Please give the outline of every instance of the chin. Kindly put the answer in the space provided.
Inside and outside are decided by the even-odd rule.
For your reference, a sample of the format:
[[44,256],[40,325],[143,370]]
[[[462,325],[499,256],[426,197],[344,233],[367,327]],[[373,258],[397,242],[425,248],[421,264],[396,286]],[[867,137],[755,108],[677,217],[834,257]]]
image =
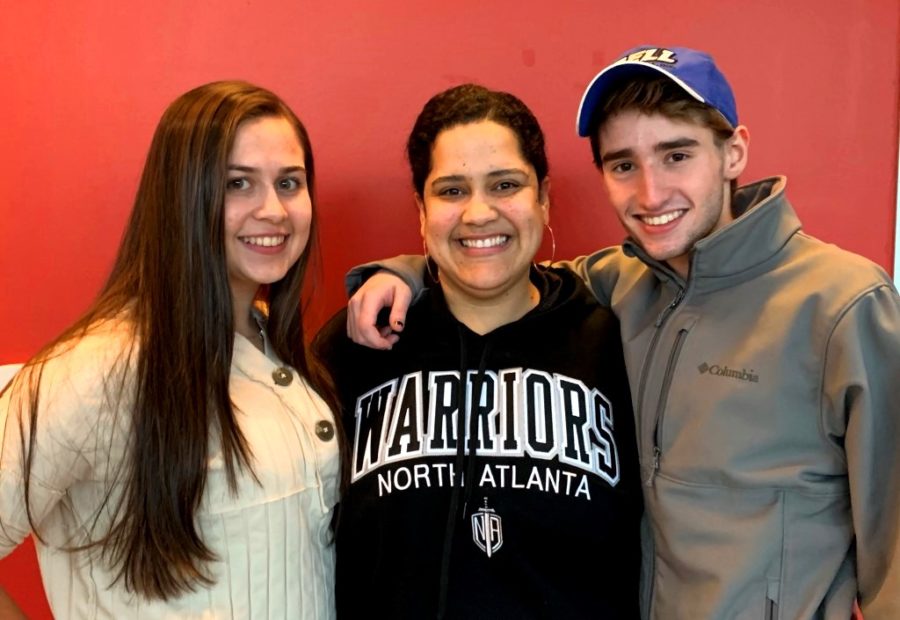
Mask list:
[[259,286],[272,284],[281,280],[286,276],[286,272],[281,273],[257,274],[251,278]]

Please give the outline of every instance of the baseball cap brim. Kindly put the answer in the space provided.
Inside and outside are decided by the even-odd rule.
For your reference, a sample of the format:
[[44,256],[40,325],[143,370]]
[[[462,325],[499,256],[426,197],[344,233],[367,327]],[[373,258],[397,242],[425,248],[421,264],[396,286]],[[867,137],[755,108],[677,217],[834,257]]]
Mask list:
[[586,137],[590,135],[592,122],[596,108],[609,91],[617,84],[626,79],[631,77],[656,73],[663,75],[676,83],[699,102],[707,103],[705,99],[678,77],[658,66],[644,62],[623,61],[607,67],[595,76],[583,94],[577,116],[577,130],[579,136]]

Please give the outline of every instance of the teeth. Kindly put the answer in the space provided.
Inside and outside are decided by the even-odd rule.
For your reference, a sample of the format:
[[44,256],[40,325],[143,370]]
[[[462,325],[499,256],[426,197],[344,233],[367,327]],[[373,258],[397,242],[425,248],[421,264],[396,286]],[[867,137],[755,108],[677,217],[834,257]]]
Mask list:
[[497,236],[484,239],[462,239],[461,243],[464,247],[473,248],[489,248],[501,245],[507,242],[509,238],[507,235],[497,235]]
[[271,247],[281,245],[284,241],[286,237],[285,235],[278,235],[274,236],[241,237],[241,239],[245,244],[267,247]]
[[679,210],[656,216],[641,216],[642,221],[647,224],[653,226],[661,226],[681,217],[685,212],[685,210]]

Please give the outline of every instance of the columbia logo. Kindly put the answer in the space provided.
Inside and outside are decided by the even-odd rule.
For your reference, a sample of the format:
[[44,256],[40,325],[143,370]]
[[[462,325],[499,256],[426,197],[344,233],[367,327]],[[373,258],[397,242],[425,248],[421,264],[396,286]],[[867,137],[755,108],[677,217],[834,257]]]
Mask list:
[[754,373],[753,369],[748,370],[744,369],[738,370],[732,369],[726,366],[721,366],[717,364],[710,365],[704,362],[698,366],[698,371],[702,374],[708,374],[721,377],[726,377],[755,383],[759,383],[759,376]]

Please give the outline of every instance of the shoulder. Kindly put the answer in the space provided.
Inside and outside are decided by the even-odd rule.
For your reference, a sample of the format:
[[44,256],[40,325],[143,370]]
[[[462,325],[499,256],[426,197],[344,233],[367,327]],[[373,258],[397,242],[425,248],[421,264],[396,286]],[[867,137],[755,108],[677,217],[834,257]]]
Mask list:
[[541,283],[541,305],[538,310],[528,315],[510,330],[526,337],[522,341],[533,344],[546,343],[552,347],[565,347],[574,355],[581,351],[592,351],[609,347],[616,350],[621,350],[619,321],[609,306],[599,301],[581,278],[566,268],[538,267],[536,276]]
[[347,335],[347,307],[342,307],[327,321],[316,334],[312,341],[310,349],[312,354],[326,369],[333,379],[338,379],[338,370],[342,364],[342,359],[346,357],[346,351],[351,342]]
[[550,310],[554,310],[564,314],[576,314],[586,317],[590,316],[599,320],[618,323],[608,304],[599,300],[587,283],[570,269],[561,267],[538,267],[538,273],[545,279],[541,293],[542,298],[546,300]]
[[135,356],[138,345],[134,327],[130,321],[121,319],[110,319],[90,325],[84,333],[61,343],[50,350],[40,365],[42,390],[45,385],[48,390],[57,385],[67,385],[80,392],[91,392],[98,383],[97,379],[110,378],[121,375],[127,371]]
[[806,279],[818,294],[827,296],[842,305],[851,304],[867,294],[880,289],[896,292],[893,283],[885,270],[867,258],[801,232],[793,236],[791,258],[785,265],[789,269],[793,267],[797,276]]
[[20,413],[28,410],[33,398],[37,398],[40,424],[60,441],[69,445],[80,444],[99,422],[101,417],[112,412],[130,396],[129,378],[136,356],[138,345],[132,322],[122,319],[110,319],[91,325],[83,332],[58,344],[26,365],[10,386],[10,405],[15,406]]
[[619,245],[601,249],[591,254],[579,257],[571,261],[565,261],[554,264],[571,270],[585,282],[594,296],[606,305],[615,305],[615,300],[636,286],[653,281],[653,274],[643,262],[623,246]]
[[311,347],[312,353],[316,358],[326,369],[340,389],[349,379],[357,374],[357,369],[364,368],[372,364],[374,360],[384,356],[390,352],[370,348],[356,343],[347,335],[347,322],[348,312],[346,308],[341,308],[330,318],[314,337]]

